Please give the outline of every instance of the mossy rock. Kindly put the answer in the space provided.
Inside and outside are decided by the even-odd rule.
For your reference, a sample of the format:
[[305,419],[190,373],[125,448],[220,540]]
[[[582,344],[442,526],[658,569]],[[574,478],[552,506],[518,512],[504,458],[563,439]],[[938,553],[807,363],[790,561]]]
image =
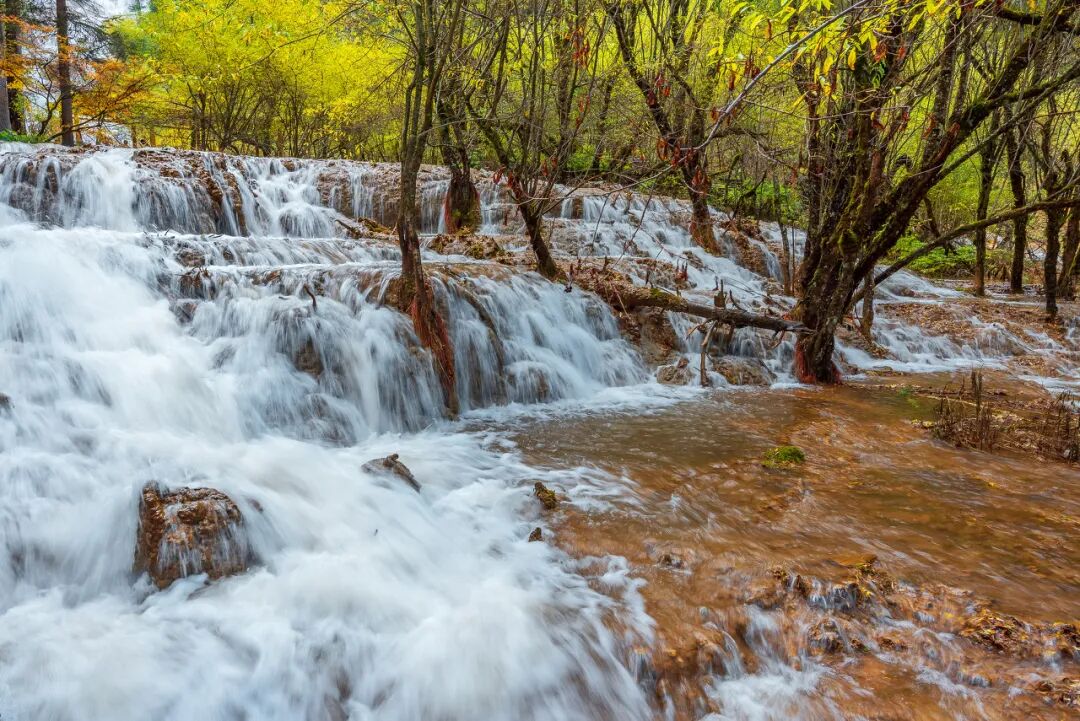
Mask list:
[[770,468],[779,468],[802,464],[805,460],[805,454],[801,449],[795,446],[787,445],[775,447],[766,452],[763,466]]

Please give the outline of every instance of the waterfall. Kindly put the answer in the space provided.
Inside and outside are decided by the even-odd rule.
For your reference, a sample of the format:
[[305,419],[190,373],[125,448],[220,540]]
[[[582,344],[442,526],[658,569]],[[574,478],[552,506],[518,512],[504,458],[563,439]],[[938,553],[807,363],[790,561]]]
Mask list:
[[[470,425],[480,418],[512,419],[541,404],[576,403],[595,411],[616,400],[686,397],[658,386],[609,307],[590,294],[496,263],[424,250],[424,259],[453,344],[462,420],[447,418],[439,378],[409,319],[386,302],[401,263],[392,226],[397,213],[397,173],[390,164],[241,157],[185,151],[85,150],[6,144],[0,148],[0,713],[6,719],[253,719],[642,720],[654,713],[634,648],[650,644],[653,630],[625,561],[615,558],[573,559],[554,544],[527,542],[534,527],[548,525],[530,491],[536,481],[583,492],[568,501],[603,507],[603,499],[627,493],[625,484],[586,467],[556,469],[527,464],[505,436]],[[553,247],[565,258],[605,257],[633,279],[710,303],[718,298],[756,312],[784,313],[794,302],[779,291],[778,231],[742,238],[719,212],[714,218],[722,255],[706,254],[688,236],[686,202],[640,194],[560,189],[567,198],[545,219]],[[199,574],[161,590],[131,572],[140,488],[150,482],[219,489],[238,504],[254,561],[247,572],[210,583]],[[886,364],[916,370],[989,362],[1016,352],[1061,352],[1048,337],[1022,337],[989,323],[969,346],[930,334],[888,316],[888,303],[947,301],[951,292],[901,272],[883,286],[876,342],[891,352],[887,361],[841,342],[840,357],[860,371]],[[793,341],[746,328],[732,335],[726,354],[762,363],[776,382],[789,380]],[[521,220],[501,185],[479,173],[483,234],[520,234]],[[418,209],[423,234],[439,233],[448,177],[442,168],[423,168]],[[768,676],[733,672],[715,691],[747,701],[746,686],[787,683],[791,669],[778,662]],[[420,493],[362,469],[366,461],[396,452],[420,482]],[[696,366],[703,336],[690,318],[669,313],[679,352]],[[761,704],[779,697],[762,686]]]
[[[644,719],[649,703],[626,660],[633,644],[648,640],[648,622],[612,621],[637,593],[623,566],[585,569],[551,545],[526,541],[540,519],[530,492],[536,479],[567,487],[580,486],[585,469],[552,470],[527,466],[514,451],[446,420],[438,380],[406,317],[380,303],[400,257],[391,238],[342,232],[342,220],[380,206],[377,167],[351,167],[336,196],[320,186],[332,164],[221,158],[205,154],[154,154],[153,166],[131,150],[89,152],[9,147],[0,157],[0,534],[0,709],[5,719],[447,719]],[[600,301],[524,274],[467,275],[433,260],[430,271],[457,347],[463,409],[586,397],[610,386],[643,382],[647,371]],[[255,561],[248,572],[208,584],[203,576],[188,577],[161,591],[131,573],[139,491],[146,482],[216,488],[237,502]],[[420,494],[361,470],[366,460],[396,452],[421,482]]]

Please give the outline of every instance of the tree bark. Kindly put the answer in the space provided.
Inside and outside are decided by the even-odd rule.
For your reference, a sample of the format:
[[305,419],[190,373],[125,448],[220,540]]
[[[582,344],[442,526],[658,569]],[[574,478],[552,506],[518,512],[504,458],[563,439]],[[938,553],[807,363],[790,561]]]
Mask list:
[[[0,132],[12,132],[11,116],[9,104],[9,95],[8,80],[6,74],[0,73]],[[0,63],[6,64],[7,56],[7,46],[6,39],[8,32],[8,24],[5,19],[0,19]],[[6,0],[0,6],[0,11],[6,19],[8,9]]]
[[1044,287],[1046,312],[1049,319],[1055,319],[1058,313],[1057,298],[1057,267],[1060,244],[1060,231],[1063,224],[1063,210],[1055,208],[1046,211],[1046,245],[1044,259]]
[[1078,255],[1080,255],[1080,198],[1078,198],[1078,204],[1072,207],[1069,212],[1066,224],[1064,245],[1061,270],[1057,283],[1057,287],[1061,298],[1067,300],[1073,300],[1075,296],[1075,282],[1078,269]]
[[[988,142],[980,151],[980,182],[976,213],[976,220],[982,220],[987,217],[993,184],[994,167],[996,158],[996,145]],[[976,231],[973,238],[976,256],[975,278],[973,291],[976,296],[985,296],[985,288],[986,254],[987,246],[987,230],[984,226]]]
[[59,87],[61,112],[61,141],[64,146],[73,147],[75,143],[73,108],[73,93],[71,79],[71,51],[69,39],[69,20],[67,6],[67,0],[56,0],[56,21]]
[[560,277],[561,272],[555,262],[545,238],[543,236],[543,226],[541,213],[535,202],[525,197],[525,193],[517,183],[512,181],[510,185],[511,194],[514,198],[525,225],[528,238],[537,260],[537,270],[541,275],[550,280],[555,280]]
[[[1028,216],[1024,214],[1013,219],[1013,252],[1010,275],[1010,293],[1023,294],[1023,281],[1024,265],[1027,243]],[[1011,131],[1005,135],[1005,144],[1008,162],[1008,175],[1015,208],[1021,208],[1026,205],[1025,178],[1022,166],[1022,158],[1015,132]]]
[[[7,108],[7,127],[15,132],[25,133],[26,129],[20,107],[18,90],[14,87],[16,79],[14,75],[5,75],[4,79],[6,96],[4,101]],[[4,59],[21,54],[21,47],[19,43],[20,25],[14,22],[4,23],[3,35],[0,39],[4,46]],[[5,15],[17,20],[22,19],[22,0],[5,0]]]
[[447,101],[440,99],[437,105],[437,109],[441,133],[441,147],[443,159],[451,174],[450,181],[443,205],[443,224],[446,232],[455,233],[465,229],[477,229],[481,223],[481,211],[479,194],[472,180],[470,169],[471,164],[468,149],[461,126],[464,122],[463,114],[454,112]]

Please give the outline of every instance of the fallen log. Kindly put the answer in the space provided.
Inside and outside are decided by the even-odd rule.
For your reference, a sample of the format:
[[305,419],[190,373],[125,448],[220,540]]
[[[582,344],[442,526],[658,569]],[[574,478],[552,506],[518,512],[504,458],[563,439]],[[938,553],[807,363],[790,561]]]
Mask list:
[[780,332],[809,333],[811,329],[799,322],[779,317],[753,313],[742,310],[693,302],[683,297],[655,287],[644,287],[632,284],[629,280],[612,273],[603,274],[590,271],[573,277],[573,283],[581,288],[595,293],[617,310],[631,311],[638,308],[655,307],[717,321],[735,328],[752,327]]

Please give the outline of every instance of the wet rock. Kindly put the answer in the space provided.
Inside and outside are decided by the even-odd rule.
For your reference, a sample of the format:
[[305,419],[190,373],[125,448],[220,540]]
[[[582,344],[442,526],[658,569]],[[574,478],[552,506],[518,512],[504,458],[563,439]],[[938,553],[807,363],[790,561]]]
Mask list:
[[243,572],[247,567],[250,553],[242,533],[243,518],[235,502],[225,494],[212,488],[181,488],[169,490],[155,483],[148,483],[142,490],[139,511],[139,522],[133,568],[136,573],[146,572],[160,589],[179,579],[193,574],[206,573],[212,580]]
[[528,538],[528,542],[537,542],[542,541],[542,530],[540,527],[536,527],[530,534]]
[[181,299],[172,305],[172,312],[179,323],[184,324],[190,323],[193,319],[199,305],[198,301],[190,299]]
[[665,311],[658,308],[647,308],[634,312],[635,319],[638,323],[638,346],[643,358],[650,364],[656,365],[666,362],[680,346],[680,341],[669,321]]
[[1052,639],[1054,655],[1058,656],[1063,659],[1073,659],[1080,662],[1080,624],[1074,623],[1055,623],[1050,625],[1049,630]]
[[773,375],[760,359],[735,356],[724,356],[712,362],[714,370],[719,373],[732,385],[745,385],[766,386],[771,385],[774,379]]
[[216,290],[212,275],[204,268],[199,268],[184,273],[179,276],[179,288],[182,295],[187,298],[194,298],[206,300],[212,299],[216,295]]
[[827,619],[817,624],[809,630],[807,641],[809,648],[815,655],[840,653],[845,650],[845,644],[838,628],[833,620]]
[[968,618],[960,632],[961,636],[990,649],[1003,652],[1017,653],[1028,642],[1029,635],[1025,625],[1014,617],[998,613],[988,608],[983,608],[975,616]]
[[366,463],[362,466],[362,470],[375,474],[387,474],[392,475],[406,483],[417,492],[421,491],[421,486],[411,472],[399,459],[398,454],[392,454],[386,457],[374,459]]
[[534,483],[534,495],[538,498],[546,510],[555,510],[559,504],[559,498],[557,494],[548,488],[541,482]]
[[504,258],[508,255],[507,251],[500,245],[495,237],[484,235],[458,234],[439,234],[429,242],[429,247],[437,253],[448,255],[461,255],[478,260],[488,260]]
[[1031,690],[1042,696],[1046,702],[1059,704],[1068,708],[1080,709],[1080,678],[1063,677],[1059,679],[1044,679],[1031,683]]
[[316,379],[320,378],[324,371],[324,365],[321,356],[312,339],[309,338],[301,347],[294,356],[293,361],[294,366],[300,371],[307,374]]
[[908,644],[903,640],[890,636],[881,636],[877,638],[877,644],[881,649],[889,651],[902,651],[908,649]]
[[177,252],[176,256],[179,263],[183,266],[189,268],[198,268],[207,265],[207,259],[205,255],[197,249],[189,247],[182,247]]
[[667,385],[685,385],[690,383],[692,379],[692,373],[689,367],[689,362],[687,358],[683,357],[675,364],[662,366],[657,369],[656,376],[658,382]]

